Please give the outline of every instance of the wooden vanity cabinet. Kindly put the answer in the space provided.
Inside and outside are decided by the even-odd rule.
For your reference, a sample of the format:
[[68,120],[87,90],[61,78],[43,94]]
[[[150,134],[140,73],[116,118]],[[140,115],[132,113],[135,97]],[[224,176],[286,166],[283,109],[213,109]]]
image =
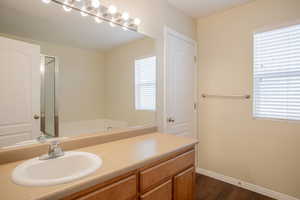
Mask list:
[[195,174],[195,153],[194,149],[188,149],[144,166],[144,167],[108,181],[79,192],[62,199],[65,200],[194,200]]

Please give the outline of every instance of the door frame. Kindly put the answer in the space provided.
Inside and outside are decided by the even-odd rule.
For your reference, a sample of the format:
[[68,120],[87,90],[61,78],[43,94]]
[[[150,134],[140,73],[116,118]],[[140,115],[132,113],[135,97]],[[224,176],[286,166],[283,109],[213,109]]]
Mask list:
[[198,109],[199,105],[198,100],[198,52],[198,45],[196,41],[187,36],[177,32],[169,27],[165,26],[164,29],[164,47],[163,52],[164,50],[163,63],[163,109],[162,113],[163,119],[163,132],[166,133],[167,131],[167,102],[167,50],[167,41],[168,35],[172,35],[176,37],[186,41],[192,44],[193,44],[195,50],[194,57],[195,55],[194,74],[194,80],[195,78],[194,85],[194,102],[196,105],[196,109],[194,115],[194,131],[196,131],[192,134],[197,138],[198,138]]

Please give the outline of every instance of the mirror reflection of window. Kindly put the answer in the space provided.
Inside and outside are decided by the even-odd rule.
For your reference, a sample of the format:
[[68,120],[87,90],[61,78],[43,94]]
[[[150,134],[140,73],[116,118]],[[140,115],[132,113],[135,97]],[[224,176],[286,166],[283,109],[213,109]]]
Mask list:
[[153,112],[156,108],[156,58],[154,55],[153,57],[149,57],[135,60],[135,109],[138,110],[153,110]]

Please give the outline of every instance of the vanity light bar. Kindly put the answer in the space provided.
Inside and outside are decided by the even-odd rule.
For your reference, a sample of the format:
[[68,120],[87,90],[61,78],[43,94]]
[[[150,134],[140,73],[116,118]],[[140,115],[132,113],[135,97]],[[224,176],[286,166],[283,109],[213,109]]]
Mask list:
[[107,7],[101,4],[99,0],[82,0],[83,4],[83,5],[79,6],[80,0],[41,0],[42,2],[47,4],[51,2],[61,5],[66,12],[70,12],[72,10],[78,11],[83,17],[88,16],[90,16],[94,18],[97,23],[105,22],[109,23],[112,27],[116,26],[121,26],[124,30],[128,30],[137,31],[139,26],[141,22],[141,20],[137,18],[130,18],[129,14],[126,12],[121,13],[117,11],[117,9],[115,6],[111,5]]

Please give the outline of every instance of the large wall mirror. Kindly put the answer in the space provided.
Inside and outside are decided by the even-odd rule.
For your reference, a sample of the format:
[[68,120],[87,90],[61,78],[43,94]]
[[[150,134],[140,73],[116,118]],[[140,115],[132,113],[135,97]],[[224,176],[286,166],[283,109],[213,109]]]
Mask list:
[[[40,64],[39,69],[40,80],[36,79],[28,83],[35,71],[30,71],[31,75],[25,76],[26,55],[23,62],[16,63],[11,60],[20,60],[16,54],[8,54],[10,47],[0,44],[0,56],[2,60],[0,74],[0,85],[11,85],[11,87],[0,87],[4,99],[0,100],[0,147],[26,144],[36,140],[43,133],[46,138],[57,137],[72,137],[87,134],[99,134],[130,127],[156,125],[156,63],[155,40],[136,31],[128,30],[118,26],[112,27],[106,22],[98,23],[90,16],[82,17],[79,12],[64,12],[60,6],[53,4],[45,4],[39,1],[0,0],[0,33],[1,41],[5,43],[6,39],[17,41],[40,48],[39,60]],[[34,93],[39,93],[39,102],[27,101]],[[39,130],[27,127],[38,123]],[[39,112],[32,111],[37,103],[39,107]],[[25,97],[27,104],[20,100]],[[28,82],[25,90],[23,83]],[[36,92],[37,87],[40,91]],[[20,117],[24,115],[24,119]]]

